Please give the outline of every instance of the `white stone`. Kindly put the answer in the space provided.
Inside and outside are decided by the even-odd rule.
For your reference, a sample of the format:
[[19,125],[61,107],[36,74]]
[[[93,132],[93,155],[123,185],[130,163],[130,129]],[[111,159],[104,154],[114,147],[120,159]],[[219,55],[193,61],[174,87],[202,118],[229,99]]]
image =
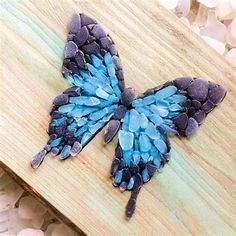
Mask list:
[[218,2],[218,0],[198,0],[198,2],[203,4],[207,7],[209,8],[213,8],[217,6]]
[[198,9],[198,11],[194,22],[200,27],[204,27],[206,24],[208,16],[208,12],[209,8],[208,8],[204,5],[201,4]]
[[234,49],[229,50],[225,57],[226,57],[227,60],[235,67],[236,67],[236,48],[232,48]]
[[42,226],[44,222],[44,216],[39,216],[37,217],[32,219],[31,222],[31,223],[34,228],[40,229]]
[[31,196],[26,196],[21,199],[19,205],[19,216],[23,219],[31,219],[35,218],[39,216],[41,216],[46,213],[47,210],[41,203]]
[[231,34],[236,40],[236,17],[234,17],[231,24],[230,29]]
[[74,232],[69,228],[65,225],[63,224],[58,224],[54,229],[51,235],[52,236],[74,236]]
[[20,231],[17,235],[18,236],[44,236],[44,235],[43,231],[39,230],[32,229],[30,228],[26,228],[28,229],[24,229]]
[[208,13],[208,17],[206,25],[200,31],[200,35],[209,37],[222,42],[226,42],[227,29],[225,25],[219,21],[217,19],[214,11],[209,11]]
[[232,24],[230,24],[227,29],[226,42],[227,43],[229,47],[236,47],[236,37],[233,37],[232,32],[232,28],[231,30]]
[[235,3],[232,4],[233,1],[235,1],[236,0],[231,1],[232,0],[218,0],[218,3],[216,7],[216,15],[220,20],[224,20],[231,19],[236,16],[236,10],[234,5]]
[[175,12],[177,16],[182,17],[180,16],[184,17],[185,15],[185,17],[189,14],[191,5],[191,0],[179,0],[177,5],[175,9]]
[[178,4],[178,0],[159,0],[159,3],[169,10],[174,10],[172,9],[176,8],[177,4]]
[[194,22],[191,26],[190,28],[198,35],[200,35],[200,29],[197,23]]
[[202,39],[204,39],[204,41],[208,44],[220,54],[223,55],[225,51],[225,44],[219,41],[212,38],[206,36],[202,36]]

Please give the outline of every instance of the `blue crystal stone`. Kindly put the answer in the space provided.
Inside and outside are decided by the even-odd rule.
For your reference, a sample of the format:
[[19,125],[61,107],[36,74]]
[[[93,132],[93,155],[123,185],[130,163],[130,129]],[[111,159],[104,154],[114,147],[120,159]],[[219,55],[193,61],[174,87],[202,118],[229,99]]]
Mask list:
[[48,144],[52,147],[55,147],[59,145],[62,139],[62,137],[59,137],[59,138],[52,140],[50,144]]
[[108,99],[109,95],[107,92],[106,92],[101,88],[97,88],[96,91],[96,95],[101,98],[106,99]]
[[113,87],[118,84],[118,81],[116,75],[114,75],[110,77],[110,81],[112,86]]
[[161,153],[163,154],[167,152],[167,147],[165,143],[162,139],[157,139],[159,140],[155,140],[154,143],[155,146],[160,152]]
[[177,92],[177,88],[175,86],[171,85],[172,86],[168,86],[156,92],[155,95],[156,99],[159,100],[167,98],[173,95]]
[[92,97],[88,98],[85,102],[84,105],[89,106],[96,106],[100,104],[100,100],[98,98],[94,97]]
[[83,78],[79,76],[76,74],[74,74],[73,77],[74,83],[76,86],[83,87],[84,82]]
[[62,150],[59,156],[59,158],[63,160],[64,159],[65,159],[70,156],[71,146],[69,145],[65,145]]
[[58,111],[62,113],[67,113],[71,111],[72,111],[75,106],[75,104],[66,104],[68,105],[63,105],[58,108]]
[[96,91],[97,87],[94,85],[88,82],[84,82],[83,87],[82,85],[83,90],[85,90],[88,94],[93,95],[97,94],[96,93]]
[[108,84],[102,88],[104,91],[111,95],[111,93],[112,95],[114,91],[113,91],[112,87]]
[[61,117],[63,118],[55,119],[51,122],[52,127],[53,126],[58,126],[65,121],[66,121],[67,118],[65,117]]
[[115,184],[119,184],[120,183],[122,179],[123,172],[124,171],[121,170],[117,171],[117,172],[114,179]]
[[143,113],[146,117],[148,117],[152,115],[152,112],[148,110],[147,106],[146,108],[145,108],[141,106],[137,106],[136,108],[135,106],[135,111],[136,109],[139,113]]
[[76,121],[78,127],[80,127],[84,125],[88,122],[88,118],[84,117],[80,118],[77,120]]
[[160,133],[155,126],[151,123],[149,123],[147,127],[144,132],[145,132],[146,135],[152,139],[159,139],[160,137]]
[[82,137],[81,141],[81,145],[83,146],[87,144],[93,136],[94,135],[89,132],[85,132]]
[[107,66],[113,64],[112,57],[110,53],[108,52],[107,52],[104,57],[104,61],[106,65]]
[[101,65],[98,69],[99,72],[105,74],[107,74],[107,70],[105,66],[103,65]]
[[149,157],[150,157],[148,153],[143,153],[141,154],[142,160],[145,162],[143,163],[147,163],[149,159]]
[[140,125],[139,114],[136,110],[132,109],[130,111],[129,127],[129,129],[130,132],[135,132],[139,129]]
[[108,108],[104,108],[104,109],[96,111],[96,112],[90,114],[89,117],[90,120],[96,121],[102,118],[103,117],[109,112]]
[[133,163],[137,165],[138,163],[139,165],[140,159],[140,152],[138,151],[134,151],[133,154]]
[[147,128],[149,122],[146,116],[142,113],[141,113],[139,117],[140,128],[141,127],[143,129]]
[[134,141],[134,137],[133,133],[127,131],[121,130],[120,130],[118,134],[119,140],[120,145],[121,147],[124,151],[132,149]]
[[153,158],[153,162],[157,162],[155,163],[159,162],[160,164],[160,153],[153,145],[150,151],[150,154]]
[[118,86],[119,85],[115,85],[113,88],[113,89],[115,93],[118,98],[121,98],[121,92]]
[[168,116],[166,117],[170,118],[170,119],[175,117],[179,115],[179,112],[169,112]]
[[151,104],[155,102],[156,101],[156,97],[153,95],[149,95],[151,96],[144,97],[143,100],[143,105],[146,106]]
[[148,118],[157,126],[161,125],[163,123],[163,119],[161,118],[159,114],[153,114]]
[[151,143],[150,140],[147,135],[143,134],[142,133],[139,137],[139,142],[140,150],[142,153],[147,152],[149,151],[151,147]]
[[184,108],[183,107],[177,104],[172,104],[171,106],[170,104],[169,110],[174,112],[176,111],[180,111]]
[[163,124],[162,123],[161,127],[164,131],[170,134],[174,134],[172,135],[177,134],[179,133],[174,129],[167,125]]
[[110,77],[115,76],[115,69],[113,65],[108,65],[107,68],[108,74]]
[[165,100],[158,100],[156,103],[157,106],[160,107],[168,108],[169,106],[169,102]]
[[129,119],[130,113],[131,112],[127,111],[124,118],[123,119],[122,129],[125,130],[127,130],[128,132],[129,124]]
[[153,104],[150,106],[150,110],[155,114],[158,114],[162,117],[166,117],[167,116],[169,112],[168,112],[167,108],[162,107],[158,107],[158,106]]
[[163,123],[169,126],[173,124],[173,121],[170,119],[164,119],[164,122]]
[[143,106],[143,100],[139,98],[137,99],[136,99],[132,102],[132,106],[135,107],[139,106]]
[[[96,75],[98,71],[94,66],[88,63],[87,62],[87,67],[91,74],[95,76],[96,76]],[[84,74],[84,77],[87,78],[88,78],[87,75]]]
[[134,184],[134,177],[131,177],[129,182],[127,186],[127,189],[131,190],[133,188]]
[[168,98],[167,97],[167,101],[171,102],[172,103],[181,103],[185,102],[187,98],[186,97],[186,96],[180,94],[176,94],[172,96]]
[[95,134],[98,130],[104,126],[105,122],[102,120],[99,121],[93,125],[89,127],[89,130],[91,134]]
[[76,137],[79,137],[88,130],[88,125],[85,125],[79,129],[75,134]]
[[93,54],[92,53],[91,58],[92,62],[95,67],[98,68],[101,66],[102,66],[102,60],[98,58],[98,57]]
[[147,168],[145,168],[142,172],[142,178],[143,182],[148,182],[150,180],[150,176],[149,176]]
[[123,155],[124,161],[126,166],[130,166],[131,161],[133,156],[133,150],[131,149],[132,150],[123,151]]

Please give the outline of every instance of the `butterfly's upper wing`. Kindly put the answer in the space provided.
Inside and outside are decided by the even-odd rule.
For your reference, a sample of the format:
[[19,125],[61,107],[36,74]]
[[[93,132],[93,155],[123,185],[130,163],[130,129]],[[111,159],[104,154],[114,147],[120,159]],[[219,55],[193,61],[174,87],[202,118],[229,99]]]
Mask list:
[[32,166],[36,168],[41,164],[46,154],[50,152],[55,155],[59,155],[60,159],[65,159],[71,155],[73,156],[80,152],[83,148],[110,119],[117,107],[124,87],[123,73],[120,60],[113,41],[100,24],[91,18],[83,14],[74,14],[69,27],[68,41],[65,47],[63,65],[63,76],[74,86],[69,88],[54,99],[52,110],[50,114],[52,118],[49,127],[48,132],[50,136],[48,143],[41,151],[34,156],[31,162]]
[[135,208],[136,197],[142,184],[149,181],[156,171],[162,169],[165,164],[169,159],[170,145],[167,135],[167,133],[185,136],[190,136],[196,133],[198,126],[201,125],[207,114],[217,105],[221,102],[225,95],[225,90],[220,86],[202,79],[201,78],[180,78],[153,89],[148,90],[141,96],[132,102],[131,109],[127,111],[123,120],[122,128],[119,132],[119,141],[111,169],[111,174],[114,178],[114,182],[115,186],[119,186],[121,190],[132,190],[132,194],[127,206],[126,213],[128,217],[132,216]]

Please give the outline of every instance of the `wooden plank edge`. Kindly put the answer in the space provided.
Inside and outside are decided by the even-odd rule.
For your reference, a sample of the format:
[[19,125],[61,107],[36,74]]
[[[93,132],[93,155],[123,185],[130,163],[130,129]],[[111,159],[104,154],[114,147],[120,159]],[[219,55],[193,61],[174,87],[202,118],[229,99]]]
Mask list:
[[25,181],[12,170],[5,164],[0,160],[0,167],[11,177],[26,191],[28,192],[38,200],[45,206],[50,209],[50,211],[64,223],[70,228],[80,235],[82,236],[87,234],[83,231],[76,225],[63,214],[60,210],[55,207],[39,193],[33,188]]

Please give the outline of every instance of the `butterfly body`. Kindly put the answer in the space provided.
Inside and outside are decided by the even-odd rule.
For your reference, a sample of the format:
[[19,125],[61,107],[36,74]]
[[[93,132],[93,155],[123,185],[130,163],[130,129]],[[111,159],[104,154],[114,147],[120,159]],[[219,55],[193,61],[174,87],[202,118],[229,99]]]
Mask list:
[[119,187],[121,191],[131,191],[131,196],[126,209],[126,216],[131,217],[134,212],[138,194],[143,184],[149,181],[156,172],[160,172],[170,158],[170,145],[168,134],[189,137],[195,133],[209,112],[222,101],[226,93],[221,86],[197,77],[184,77],[175,79],[157,87],[150,89],[139,95],[134,89],[125,87],[123,72],[120,60],[113,41],[101,26],[93,19],[83,14],[75,14],[69,27],[68,42],[65,47],[63,66],[63,75],[73,86],[67,89],[54,99],[53,106],[50,114],[52,118],[48,128],[49,140],[46,146],[32,158],[31,165],[35,168],[39,167],[45,157],[49,153],[63,160],[80,153],[83,149],[105,125],[104,142],[109,143],[117,134],[119,140],[112,163],[110,173],[113,179],[113,185]]

